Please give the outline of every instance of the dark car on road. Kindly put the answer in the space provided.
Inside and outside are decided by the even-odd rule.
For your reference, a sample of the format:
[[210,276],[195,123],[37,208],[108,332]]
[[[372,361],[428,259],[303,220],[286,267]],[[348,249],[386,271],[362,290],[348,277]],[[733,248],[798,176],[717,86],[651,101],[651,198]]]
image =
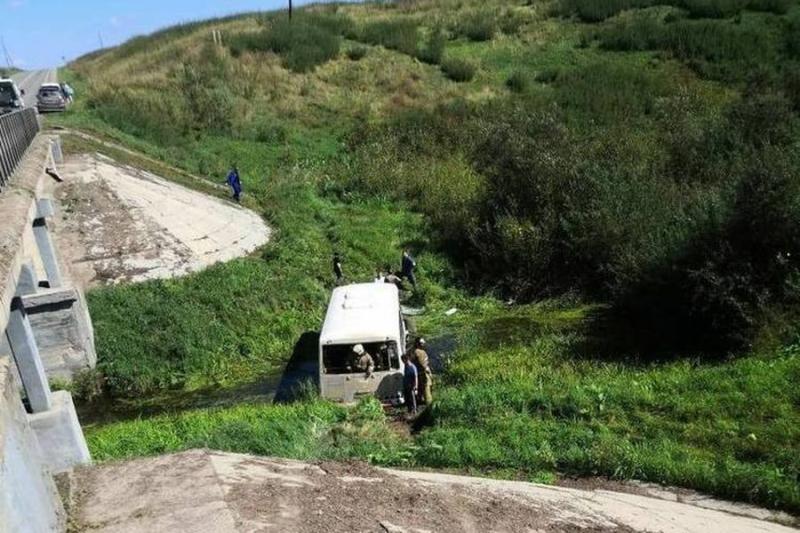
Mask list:
[[40,113],[54,111],[65,111],[67,106],[67,101],[58,83],[48,83],[41,86],[37,94],[37,107]]
[[25,92],[19,89],[13,80],[9,79],[0,79],[0,115],[13,112],[19,110],[24,109],[25,105],[22,97]]

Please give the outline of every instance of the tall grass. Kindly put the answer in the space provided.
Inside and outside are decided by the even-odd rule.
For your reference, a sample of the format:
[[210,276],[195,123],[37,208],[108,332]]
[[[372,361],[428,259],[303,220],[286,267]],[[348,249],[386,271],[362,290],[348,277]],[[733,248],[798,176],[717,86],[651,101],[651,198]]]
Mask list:
[[379,458],[384,461],[402,462],[408,454],[400,438],[388,429],[383,412],[376,400],[372,399],[362,402],[353,410],[317,400],[306,400],[290,405],[241,405],[234,408],[197,410],[174,415],[166,415],[148,419],[117,423],[86,431],[87,441],[93,458],[97,461],[120,459],[169,453],[195,448],[209,448],[217,450],[293,458],[301,460],[364,458]]
[[450,79],[456,82],[467,82],[473,79],[477,70],[475,65],[470,61],[458,58],[447,58],[442,61],[441,66],[442,72]]
[[366,42],[375,45],[380,45],[393,50],[412,56],[416,56],[419,39],[419,27],[418,23],[410,19],[400,18],[395,20],[383,20],[367,23],[361,32],[360,38]]
[[678,58],[686,61],[697,70],[710,77],[735,81],[744,79],[757,68],[774,69],[780,68],[780,63],[776,62],[785,46],[780,35],[768,20],[752,19],[739,23],[729,21],[680,19],[666,24],[659,18],[646,13],[623,20],[597,32],[601,47],[612,50],[666,50]]
[[338,56],[341,42],[340,36],[349,26],[349,19],[319,15],[304,15],[292,21],[284,18],[275,18],[267,22],[267,28],[257,33],[246,33],[237,35],[232,38],[229,45],[235,57],[245,51],[258,52],[271,51],[281,56],[285,67],[295,72],[306,72]]
[[666,5],[685,9],[692,18],[726,18],[738,15],[745,10],[771,12],[777,14],[784,14],[788,12],[791,6],[791,0],[562,0],[555,6],[555,13],[564,16],[576,15],[582,20],[588,22],[600,22],[612,17],[624,11],[639,8],[644,8],[659,5]]

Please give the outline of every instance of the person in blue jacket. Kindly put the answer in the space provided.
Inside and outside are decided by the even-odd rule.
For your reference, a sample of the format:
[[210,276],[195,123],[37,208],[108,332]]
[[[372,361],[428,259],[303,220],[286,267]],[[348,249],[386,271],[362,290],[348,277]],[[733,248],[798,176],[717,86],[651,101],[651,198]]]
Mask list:
[[231,187],[234,199],[238,202],[240,202],[241,195],[242,191],[242,187],[237,167],[234,165],[228,175],[226,180],[227,184]]

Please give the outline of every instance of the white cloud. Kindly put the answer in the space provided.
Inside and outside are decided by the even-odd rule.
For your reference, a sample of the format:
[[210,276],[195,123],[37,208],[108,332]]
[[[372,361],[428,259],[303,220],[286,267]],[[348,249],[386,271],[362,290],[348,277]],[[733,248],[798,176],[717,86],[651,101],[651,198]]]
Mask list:
[[118,27],[121,23],[121,22],[120,18],[116,16],[112,16],[109,20],[110,24],[115,27]]
[[23,6],[27,3],[27,0],[9,0],[8,2],[8,6],[13,9],[19,8]]

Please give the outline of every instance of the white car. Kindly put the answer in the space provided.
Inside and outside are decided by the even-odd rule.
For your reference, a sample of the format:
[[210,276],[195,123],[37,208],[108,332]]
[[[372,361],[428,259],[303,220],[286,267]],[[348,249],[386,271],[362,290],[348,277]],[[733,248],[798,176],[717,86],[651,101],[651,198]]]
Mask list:
[[24,90],[20,90],[14,81],[10,79],[0,79],[0,115],[9,113],[20,110],[25,108],[23,97],[25,93]]

